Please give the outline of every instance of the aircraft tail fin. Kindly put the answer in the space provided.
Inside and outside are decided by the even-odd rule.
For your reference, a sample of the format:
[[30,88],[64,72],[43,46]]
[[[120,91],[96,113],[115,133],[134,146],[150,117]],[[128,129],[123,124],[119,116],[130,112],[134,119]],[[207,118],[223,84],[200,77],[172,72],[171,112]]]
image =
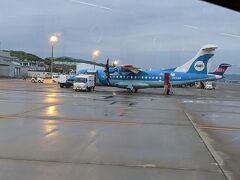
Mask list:
[[232,67],[231,66],[230,64],[222,63],[224,64],[220,64],[218,68],[213,72],[211,74],[219,75],[223,76],[223,75],[228,68],[228,67]]
[[215,49],[218,47],[215,45],[205,45],[200,49],[194,58],[193,58],[183,65],[176,68],[174,71],[177,72],[196,73],[199,74],[207,74],[209,70],[210,66],[210,60],[214,55]]

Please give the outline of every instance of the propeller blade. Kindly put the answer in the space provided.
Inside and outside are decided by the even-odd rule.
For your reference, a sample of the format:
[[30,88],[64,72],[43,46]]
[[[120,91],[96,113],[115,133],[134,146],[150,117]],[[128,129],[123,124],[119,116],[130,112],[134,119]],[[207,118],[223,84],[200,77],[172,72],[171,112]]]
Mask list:
[[109,59],[108,57],[105,69],[106,77],[109,78],[110,77],[109,68]]

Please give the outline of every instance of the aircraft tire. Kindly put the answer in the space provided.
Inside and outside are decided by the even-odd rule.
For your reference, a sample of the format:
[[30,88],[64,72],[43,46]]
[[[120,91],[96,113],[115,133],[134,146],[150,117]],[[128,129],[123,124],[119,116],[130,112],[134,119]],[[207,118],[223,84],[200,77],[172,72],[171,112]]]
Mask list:
[[132,93],[135,93],[139,90],[137,89],[133,89],[129,91]]

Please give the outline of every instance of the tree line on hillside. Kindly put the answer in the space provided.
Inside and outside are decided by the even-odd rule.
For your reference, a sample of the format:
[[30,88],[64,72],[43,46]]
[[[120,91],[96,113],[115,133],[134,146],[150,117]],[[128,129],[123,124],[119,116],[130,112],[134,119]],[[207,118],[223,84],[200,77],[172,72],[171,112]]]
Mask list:
[[[19,59],[23,61],[29,61],[40,62],[44,62],[50,69],[51,65],[51,57],[43,58],[40,57],[36,55],[22,51],[9,50],[5,50],[6,52],[10,52],[10,55]],[[92,64],[96,64],[94,62],[87,60],[80,59],[76,59],[69,57],[57,57],[53,59],[53,61],[64,62],[82,63]],[[62,71],[64,72],[70,70],[75,70],[76,67],[74,65],[68,64],[54,64],[53,69],[57,72]],[[50,70],[49,68],[48,70]]]
[[24,52],[25,51],[15,51],[11,50],[9,51],[11,56],[16,57],[21,60],[23,61],[27,60],[25,61],[44,61],[43,59],[33,54]]

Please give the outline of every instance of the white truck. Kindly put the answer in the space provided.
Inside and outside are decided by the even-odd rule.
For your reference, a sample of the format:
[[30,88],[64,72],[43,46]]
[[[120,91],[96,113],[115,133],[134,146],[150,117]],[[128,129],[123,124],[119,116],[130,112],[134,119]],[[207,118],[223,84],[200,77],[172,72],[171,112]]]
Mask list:
[[205,89],[211,90],[215,89],[216,85],[216,83],[212,81],[206,81],[205,84]]
[[216,82],[212,81],[206,81],[201,83],[199,82],[195,83],[195,87],[199,89],[204,89],[211,90],[215,89],[216,85]]
[[81,91],[79,90],[86,91],[94,91],[95,85],[95,77],[94,75],[86,74],[80,74],[75,77],[75,81],[73,83],[73,89],[76,91]]
[[73,86],[73,78],[69,77],[72,75],[68,75],[62,74],[58,77],[58,83],[61,88],[66,87],[67,88],[71,88],[69,87]]

